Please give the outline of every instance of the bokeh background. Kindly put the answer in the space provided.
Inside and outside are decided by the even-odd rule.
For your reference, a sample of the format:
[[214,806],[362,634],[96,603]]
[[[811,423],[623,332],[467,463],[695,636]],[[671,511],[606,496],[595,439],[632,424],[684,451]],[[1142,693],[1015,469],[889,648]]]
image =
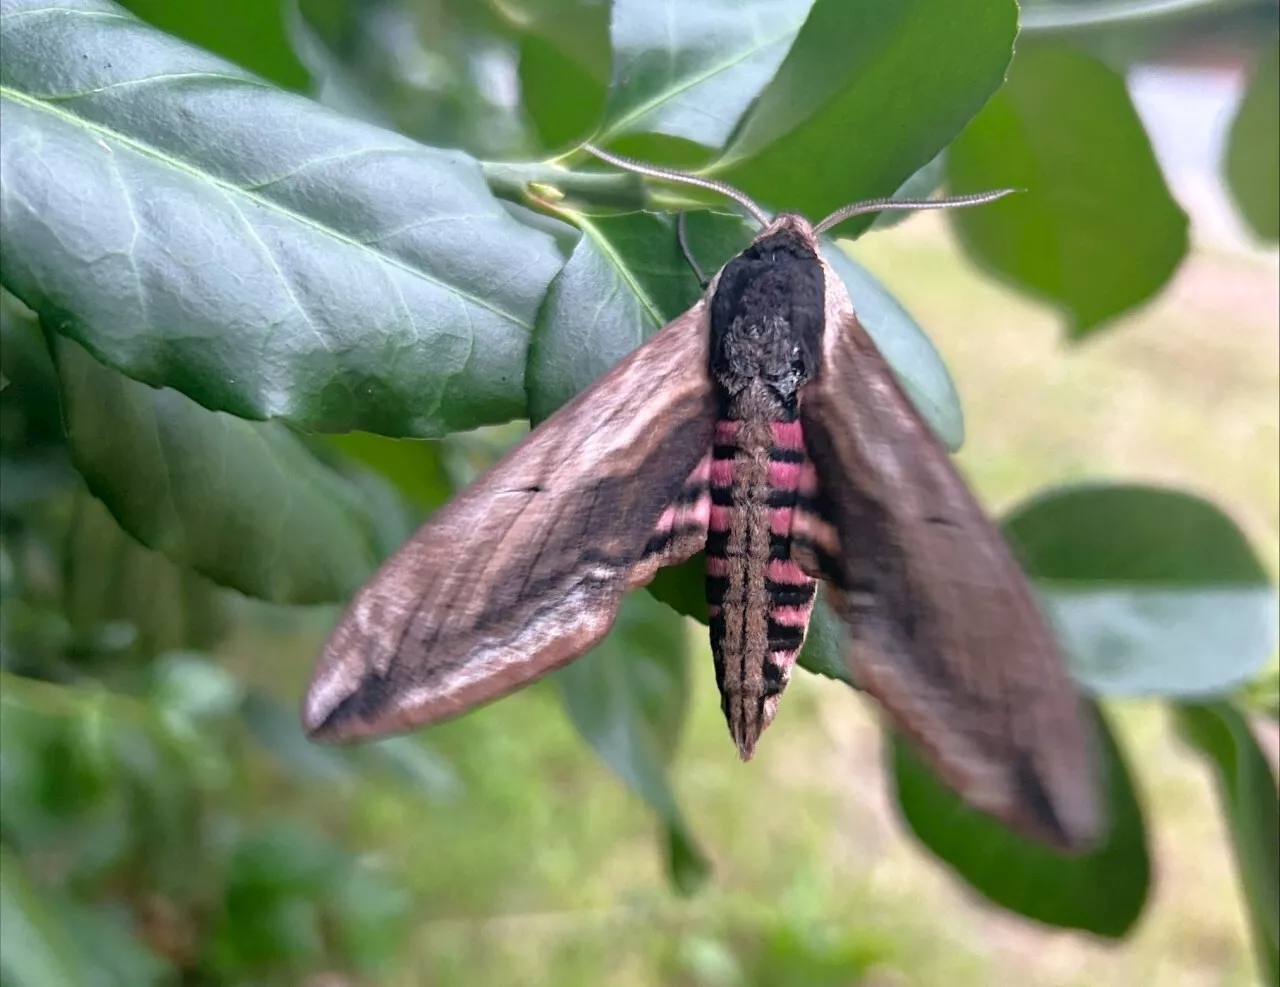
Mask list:
[[[1054,52],[1001,107],[1043,97],[1043,136],[1020,144],[990,111],[912,181],[917,192],[1011,183],[987,158],[1049,155],[1020,167],[1034,199],[1077,170],[1104,175],[1099,223],[1071,222],[1090,200],[1062,196],[1056,233],[1014,215],[1008,226],[921,213],[840,243],[931,337],[960,394],[967,438],[958,460],[996,517],[1045,487],[1089,480],[1162,485],[1206,499],[1237,526],[1264,576],[1249,584],[1248,615],[1263,622],[1223,664],[1247,665],[1248,676],[1190,714],[1158,696],[1108,698],[1106,708],[1144,809],[1151,878],[1134,862],[1135,908],[1110,929],[1055,928],[994,904],[903,824],[874,708],[841,682],[799,671],[753,763],[739,764],[719,710],[704,627],[642,596],[626,638],[603,657],[621,667],[631,646],[653,659],[611,685],[544,683],[430,731],[345,751],[309,745],[295,716],[313,659],[341,599],[327,591],[362,574],[335,546],[359,516],[362,553],[379,556],[523,430],[519,422],[418,442],[332,428],[267,431],[250,411],[209,403],[209,385],[160,358],[148,366],[97,338],[93,299],[83,311],[45,287],[91,254],[50,217],[105,165],[84,150],[85,169],[24,170],[30,148],[56,139],[23,113],[81,114],[74,56],[119,64],[162,85],[201,84],[166,47],[181,38],[333,110],[487,162],[545,162],[593,134],[622,10],[646,45],[678,54],[672,5],[532,0],[133,0],[68,24],[33,2],[3,2],[4,141],[4,293],[0,310],[0,580],[0,981],[7,987],[200,984],[667,985],[686,987],[991,984],[1210,987],[1276,982],[1276,671],[1273,585],[1280,559],[1280,268],[1277,261],[1277,13],[1273,2],[1024,3],[1018,52]],[[1051,282],[1037,252],[1079,235],[1103,258],[1134,257],[1113,298]],[[119,116],[117,130],[181,157],[226,153],[173,102],[172,114]],[[541,212],[525,181],[556,176],[530,168],[484,174],[521,222],[553,231],[568,256],[577,233]],[[643,743],[659,745],[680,826],[614,774]],[[619,149],[690,167],[713,159],[712,149],[658,127],[619,133]],[[75,32],[132,15],[151,25],[136,49],[93,46]],[[1194,715],[1218,716],[1230,750],[1188,741]],[[575,217],[617,205],[566,179]],[[1159,171],[1129,165],[1124,141],[1148,142]],[[767,24],[768,3],[706,7]],[[834,144],[897,140],[892,131],[826,136]],[[280,501],[280,524],[236,520]],[[1014,230],[1026,265],[1001,260]],[[270,319],[249,287],[246,318]],[[195,273],[173,295],[200,296]],[[806,183],[803,153],[789,180]],[[791,3],[797,27],[810,4]]]

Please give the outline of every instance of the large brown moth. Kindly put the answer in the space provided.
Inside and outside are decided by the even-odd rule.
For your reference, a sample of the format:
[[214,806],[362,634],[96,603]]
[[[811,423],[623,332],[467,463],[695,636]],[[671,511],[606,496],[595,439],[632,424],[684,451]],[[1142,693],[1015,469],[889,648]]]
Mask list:
[[913,202],[882,200],[848,206],[814,225],[795,213],[769,216],[743,193],[717,182],[653,167],[588,148],[604,161],[653,177],[709,187],[737,201],[764,229],[711,279],[701,299],[525,437],[504,458],[441,509],[357,593],[327,641],[305,700],[303,720],[312,738],[339,741],[371,737],[436,722],[508,693],[586,653],[610,631],[625,591],[648,583],[659,569],[704,551],[714,669],[730,731],[744,760],[772,718],[806,634],[818,579],[847,632],[850,674],[963,799],[1028,835],[1064,848],[1088,846],[1102,830],[1091,735],[1050,631],[1020,568],[855,315],[845,285],[819,253],[818,235],[850,216],[879,210],[976,204],[1003,193]]

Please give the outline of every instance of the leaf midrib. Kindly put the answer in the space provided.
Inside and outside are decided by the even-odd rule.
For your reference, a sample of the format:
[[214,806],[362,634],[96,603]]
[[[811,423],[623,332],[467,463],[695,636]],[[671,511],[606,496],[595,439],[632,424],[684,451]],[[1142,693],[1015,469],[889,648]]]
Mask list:
[[681,84],[643,102],[624,114],[596,135],[597,142],[604,142],[621,133],[634,121],[687,91],[718,75],[731,69],[752,56],[784,39],[789,34],[794,35],[799,29],[799,25],[791,29],[776,34],[764,42],[744,50],[734,58],[719,63],[703,73],[691,76]]
[[662,327],[666,321],[657,305],[650,297],[633,275],[630,269],[613,247],[612,243],[594,223],[586,215],[576,214],[575,220],[584,233],[590,236],[603,255],[614,268],[644,309],[648,312],[656,327]]

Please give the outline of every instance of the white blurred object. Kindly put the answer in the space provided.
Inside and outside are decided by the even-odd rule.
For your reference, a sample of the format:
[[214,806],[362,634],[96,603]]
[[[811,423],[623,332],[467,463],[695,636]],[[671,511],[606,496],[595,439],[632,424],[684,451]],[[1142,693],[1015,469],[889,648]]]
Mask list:
[[1251,255],[1276,262],[1277,251],[1255,242],[1240,218],[1222,175],[1222,163],[1228,135],[1247,80],[1246,67],[1195,68],[1154,65],[1132,67],[1126,80],[1136,108],[1146,128],[1171,191],[1190,215],[1192,237],[1198,245]]

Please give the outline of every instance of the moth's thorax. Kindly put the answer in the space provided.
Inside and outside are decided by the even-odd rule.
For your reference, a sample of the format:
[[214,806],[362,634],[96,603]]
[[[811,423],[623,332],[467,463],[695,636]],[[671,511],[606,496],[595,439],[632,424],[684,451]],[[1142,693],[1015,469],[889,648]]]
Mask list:
[[785,225],[773,232],[767,233],[727,264],[719,276],[710,307],[710,370],[730,399],[755,386],[774,395],[779,404],[793,407],[798,388],[818,374],[824,319],[824,278],[822,266],[808,236]]

